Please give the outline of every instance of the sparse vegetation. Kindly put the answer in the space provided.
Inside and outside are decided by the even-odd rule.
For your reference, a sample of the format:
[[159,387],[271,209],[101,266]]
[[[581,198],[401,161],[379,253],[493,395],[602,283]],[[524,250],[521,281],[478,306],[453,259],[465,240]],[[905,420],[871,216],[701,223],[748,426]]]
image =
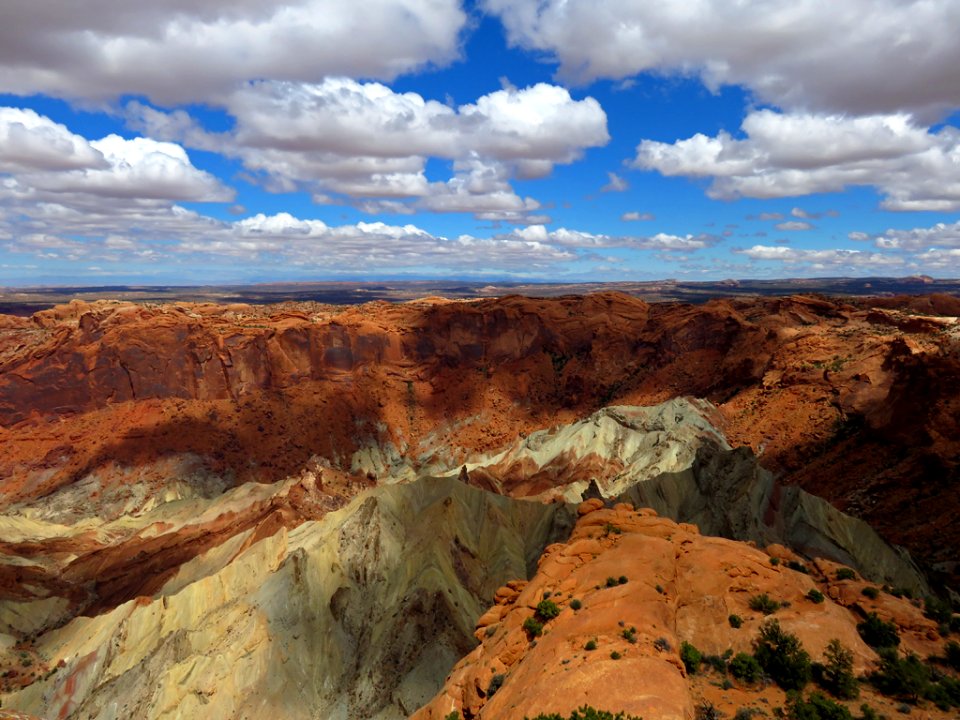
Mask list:
[[879,591],[876,587],[870,586],[866,586],[861,590],[861,594],[870,599],[875,600],[879,597]]
[[582,603],[579,599],[573,598],[570,602],[570,607],[576,611],[582,609]]
[[703,658],[702,654],[695,646],[688,642],[682,641],[680,649],[680,658],[689,674],[693,674],[697,673],[702,662]]
[[791,720],[853,720],[853,716],[847,708],[837,703],[819,692],[813,692],[805,699],[798,693],[791,693],[788,697],[785,716]]
[[854,657],[852,651],[844,646],[839,639],[832,639],[828,644],[824,656],[825,662],[818,667],[817,680],[820,685],[837,698],[847,700],[856,698],[859,694],[859,687],[853,669]]
[[584,649],[588,651],[592,651],[597,650],[598,644],[596,639],[591,639],[585,644]]
[[768,675],[784,690],[800,690],[809,682],[811,675],[811,665],[809,656],[796,636],[783,630],[776,620],[770,620],[761,625],[758,638],[754,640],[754,656],[763,671]]
[[742,652],[735,655],[731,660],[729,665],[729,669],[734,678],[746,683],[755,683],[761,678],[762,670],[756,659],[751,655]]
[[870,682],[883,694],[914,703],[920,698],[930,680],[930,671],[917,656],[911,653],[902,659],[898,654],[897,650],[893,648],[886,648],[880,651],[880,664],[877,670],[869,676]]
[[807,599],[816,604],[823,603],[825,598],[822,592],[815,588],[812,588],[806,595]]
[[714,704],[706,700],[702,700],[698,706],[695,713],[695,720],[722,720],[724,716],[722,712],[714,706]]
[[628,580],[627,576],[623,575],[620,575],[618,579],[618,584],[622,585],[627,584]]
[[612,651],[610,654],[611,659],[616,660],[620,659],[623,656],[617,651]]
[[901,643],[897,628],[894,623],[882,620],[874,611],[867,615],[866,619],[857,625],[857,629],[862,639],[873,648],[883,648],[896,647]]
[[524,621],[522,626],[530,638],[538,637],[542,635],[543,631],[543,624],[534,617],[529,617]]
[[536,617],[540,620],[544,622],[554,619],[560,614],[560,608],[556,603],[549,599],[541,600],[536,607]]
[[643,720],[640,717],[619,712],[615,714],[611,712],[603,710],[597,710],[589,706],[584,706],[572,712],[569,716],[565,717],[557,713],[545,714],[540,714],[533,718],[525,717],[524,720]]
[[736,614],[730,614],[728,617],[728,621],[730,626],[735,629],[738,629],[742,626],[743,622],[742,618]]
[[661,652],[669,652],[673,649],[670,643],[665,637],[658,637],[654,642],[654,648]]
[[630,628],[624,629],[621,633],[622,637],[630,643],[633,644],[637,643],[636,632],[637,632],[635,627],[631,626]]
[[787,567],[795,571],[800,572],[804,574],[809,574],[809,569],[803,564],[797,561],[793,560],[789,560],[786,564]]
[[765,615],[770,615],[780,608],[781,604],[777,601],[769,597],[766,593],[763,593],[749,597],[748,605],[752,610],[763,613]]
[[617,579],[611,576],[606,579],[606,583],[605,584],[607,588],[615,587],[618,583]]
[[837,580],[854,580],[858,577],[853,569],[843,567],[837,570],[835,576]]

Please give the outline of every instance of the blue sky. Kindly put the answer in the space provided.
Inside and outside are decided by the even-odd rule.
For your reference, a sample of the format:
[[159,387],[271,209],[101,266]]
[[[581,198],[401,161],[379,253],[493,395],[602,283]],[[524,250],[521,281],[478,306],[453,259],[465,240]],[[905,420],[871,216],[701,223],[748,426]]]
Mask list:
[[140,5],[118,0],[7,4],[0,8],[0,285],[72,284],[184,284],[326,279],[444,278],[555,281],[895,275],[960,276],[960,48],[952,30],[960,26],[960,4],[947,0],[848,0],[839,9],[822,0],[704,1],[653,4],[626,0],[404,0],[250,2],[162,0]]

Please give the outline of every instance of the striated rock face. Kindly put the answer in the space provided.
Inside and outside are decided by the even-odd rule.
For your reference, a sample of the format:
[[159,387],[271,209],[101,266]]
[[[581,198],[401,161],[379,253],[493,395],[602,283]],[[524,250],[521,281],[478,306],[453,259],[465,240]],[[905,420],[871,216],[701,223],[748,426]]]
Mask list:
[[[665,720],[689,720],[699,702],[714,691],[688,674],[678,652],[682,642],[689,642],[705,654],[748,652],[765,615],[750,609],[749,598],[761,593],[790,606],[776,611],[775,617],[784,629],[797,635],[812,657],[819,660],[831,639],[838,639],[853,652],[855,673],[863,673],[876,659],[876,653],[862,641],[856,629],[861,612],[876,611],[900,625],[903,646],[925,656],[941,648],[933,624],[909,603],[886,595],[871,601],[860,594],[863,582],[831,580],[837,565],[820,561],[805,574],[771,562],[769,554],[742,543],[702,536],[695,526],[657,517],[654,511],[621,504],[606,510],[600,500],[589,500],[579,507],[580,518],[568,542],[548,546],[531,581],[510,583],[496,593],[497,602],[479,620],[476,634],[481,644],[458,663],[435,698],[412,717],[416,720],[442,720],[455,711],[468,720],[516,720],[554,711],[564,716],[584,704]],[[553,620],[541,617],[542,635],[535,638],[523,623],[536,616],[538,604],[545,599],[555,603],[560,612]],[[730,694],[715,697],[718,709],[729,716],[750,703],[750,693],[738,693],[735,702]],[[764,703],[783,704],[783,692],[766,688]],[[814,587],[823,591],[827,599],[818,605],[805,597]],[[744,621],[740,628],[731,627],[727,616],[737,613]]]
[[[2,604],[6,632],[29,630],[33,639],[25,644],[44,677],[2,697],[3,705],[51,718],[181,717],[238,718],[405,718],[434,694],[451,664],[474,646],[473,624],[500,585],[533,569],[544,546],[569,533],[571,514],[563,505],[516,501],[477,490],[455,481],[437,479],[369,491],[343,509],[258,539],[259,528],[246,529],[185,563],[157,589],[91,617],[78,617],[61,625],[56,615],[64,607],[45,601]],[[270,486],[242,487],[211,503],[202,514],[224,518],[244,514],[241,505],[254,506]],[[290,483],[273,488],[278,497],[291,494]],[[12,627],[30,619],[32,627]]]

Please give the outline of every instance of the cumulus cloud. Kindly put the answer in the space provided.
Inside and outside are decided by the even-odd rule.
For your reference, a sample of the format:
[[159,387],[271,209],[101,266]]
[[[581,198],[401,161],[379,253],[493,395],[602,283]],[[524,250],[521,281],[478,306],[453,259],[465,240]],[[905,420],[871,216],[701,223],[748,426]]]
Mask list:
[[750,248],[735,250],[734,252],[758,261],[776,261],[788,266],[805,266],[810,270],[819,271],[823,270],[844,271],[884,270],[908,265],[907,259],[899,255],[846,249],[803,249],[784,246],[772,246],[756,245]]
[[746,138],[740,140],[723,131],[713,138],[701,134],[671,143],[644,140],[639,144],[633,167],[660,171],[663,175],[713,179],[707,195],[721,200],[741,197],[776,198],[840,191],[850,186],[872,186],[885,196],[881,206],[891,210],[929,210],[950,211],[960,209],[960,130],[947,126],[936,132],[917,126],[909,115],[897,114],[853,118],[838,115],[788,114],[764,110],[751,112],[741,124]]
[[644,71],[698,76],[711,88],[734,84],[750,87],[762,100],[785,107],[868,114],[910,110],[935,116],[960,105],[960,48],[954,33],[960,25],[960,4],[946,0],[849,0],[831,5],[827,12],[822,0],[698,0],[686,3],[656,3],[627,0],[484,0],[483,7],[502,18],[512,44],[551,54],[560,63],[560,76],[581,83],[600,78],[628,78]]
[[92,0],[58,5],[55,13],[42,3],[9,2],[0,4],[0,92],[27,95],[37,93],[101,101],[125,94],[143,94],[164,105],[206,100],[230,91],[244,81],[266,77],[281,80],[316,81],[328,75],[346,75],[389,79],[429,64],[442,64],[457,58],[459,37],[467,19],[459,0],[368,0],[351,3],[334,0],[155,0],[146,4],[123,0]]
[[[238,157],[267,189],[283,192],[304,188],[325,201],[333,193],[357,199],[360,207],[371,207],[367,199],[376,199],[375,207],[404,211],[402,204],[385,205],[381,203],[412,198],[416,207],[439,212],[472,212],[480,217],[515,218],[538,208],[537,202],[517,196],[509,185],[510,178],[537,178],[549,174],[556,163],[569,163],[581,157],[585,149],[607,144],[606,114],[594,98],[574,99],[565,88],[542,83],[521,89],[507,87],[455,108],[412,93],[398,93],[379,83],[362,83],[346,78],[327,78],[321,83],[251,82],[224,99],[224,106],[235,119],[235,129],[221,134],[207,133],[181,111],[167,113],[135,102],[127,106],[130,123],[147,134]],[[446,182],[429,182],[425,170],[429,157],[453,162],[453,176]]]
[[648,237],[628,236],[613,236],[602,234],[596,234],[562,228],[551,230],[542,225],[532,225],[512,231],[513,236],[564,247],[591,249],[621,247],[641,250],[672,251],[680,251],[687,252],[705,249],[719,243],[719,238],[711,235],[689,235],[679,236],[671,234],[659,233]]
[[0,207],[14,208],[23,213],[42,212],[50,206],[72,207],[87,210],[120,199],[141,203],[177,201],[215,202],[232,200],[233,192],[212,175],[195,167],[184,149],[178,145],[142,137],[126,139],[114,134],[91,142],[36,112],[0,107]]
[[917,228],[904,230],[898,229],[888,229],[883,233],[875,235],[870,235],[860,232],[850,233],[849,238],[856,241],[872,241],[876,247],[887,250],[920,251],[928,250],[932,251],[937,248],[960,248],[960,222],[954,223],[940,223],[928,228]]

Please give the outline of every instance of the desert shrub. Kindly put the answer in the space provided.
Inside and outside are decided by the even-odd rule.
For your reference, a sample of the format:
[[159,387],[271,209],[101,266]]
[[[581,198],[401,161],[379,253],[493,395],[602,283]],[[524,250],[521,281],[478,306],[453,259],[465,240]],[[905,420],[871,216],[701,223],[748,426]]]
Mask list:
[[575,598],[570,601],[570,606],[574,611],[578,610],[582,608],[582,603],[579,599]]
[[731,614],[728,618],[729,625],[734,629],[738,629],[742,626],[743,622],[742,618],[736,614]]
[[703,656],[703,663],[713,669],[722,674],[727,673],[727,661],[722,657],[715,654],[712,654]]
[[628,580],[627,576],[623,575],[622,575],[617,579],[618,584],[622,585],[627,584]]
[[633,644],[637,643],[636,632],[637,632],[635,627],[631,626],[630,628],[624,629],[621,633],[622,637],[630,643]]
[[837,580],[855,580],[857,576],[854,570],[845,567],[837,570],[835,576]]
[[703,658],[702,654],[695,646],[690,643],[683,641],[680,648],[680,657],[688,673],[694,674],[698,671]]
[[874,648],[896,647],[901,643],[897,628],[894,623],[882,620],[875,612],[870,612],[864,621],[858,623],[857,630],[864,642]]
[[735,714],[733,720],[752,720],[755,716],[762,715],[762,711],[756,708],[739,708]]
[[769,560],[771,565],[774,566],[778,566],[780,563],[780,559],[776,557],[770,557]]
[[533,617],[528,617],[523,623],[522,627],[527,633],[529,637],[538,637],[542,635],[544,625]]
[[924,601],[924,616],[935,621],[939,624],[949,624],[953,616],[951,605],[947,602],[940,599],[934,596],[927,596]]
[[844,646],[838,639],[832,639],[828,644],[824,656],[825,661],[821,667],[818,679],[819,684],[837,698],[848,700],[856,698],[859,694],[859,686],[853,671],[853,663],[854,659],[852,651]]
[[920,660],[915,654],[908,654],[905,658],[900,658],[895,648],[880,649],[880,663],[878,669],[869,675],[869,681],[883,694],[912,702],[916,702],[923,693],[929,683],[930,675],[929,669]]
[[956,641],[951,641],[946,644],[945,651],[945,657],[947,664],[954,668],[956,670],[960,671],[960,644]]
[[814,603],[817,604],[823,603],[825,598],[822,592],[814,588],[809,591],[806,595],[807,599],[808,599]]
[[871,707],[865,703],[860,705],[860,720],[881,720],[881,716]]
[[615,587],[618,583],[616,578],[612,577],[608,577],[605,584],[607,588]]
[[559,606],[551,600],[543,599],[536,607],[536,616],[542,621],[548,621],[557,617],[560,612]]
[[786,564],[788,568],[801,573],[805,574],[809,574],[809,569],[803,564],[797,561],[793,560],[789,560]]
[[657,584],[655,587],[656,592],[659,594],[665,594],[665,591],[661,584]]
[[665,637],[660,637],[655,640],[653,644],[656,649],[661,652],[669,652],[673,649],[670,643]]
[[598,645],[596,639],[591,639],[585,644],[584,649],[590,651],[596,650]]
[[783,630],[777,621],[771,620],[761,625],[758,638],[754,640],[754,655],[762,670],[774,680],[783,690],[800,690],[809,682],[811,675],[811,665],[809,656],[796,636]]
[[770,615],[780,608],[780,603],[769,597],[766,593],[762,593],[749,598],[748,604],[751,610],[763,613],[765,615]]
[[616,660],[617,660],[621,659],[622,655],[617,651],[612,651],[610,654],[611,659]]
[[720,720],[724,717],[723,713],[710,702],[702,699],[695,712],[695,720]]
[[503,684],[506,675],[497,673],[492,676],[486,692],[487,698],[493,697]]
[[731,674],[740,681],[748,683],[752,683],[756,682],[760,679],[762,672],[760,665],[754,657],[746,653],[741,652],[735,655],[731,660],[729,664],[729,669]]
[[790,720],[853,720],[851,713],[847,708],[837,703],[818,692],[813,692],[805,699],[798,693],[790,693],[786,708],[786,717]]
[[446,716],[445,716],[444,720],[461,720],[461,716],[459,712],[453,711]]
[[584,706],[572,712],[569,716],[565,717],[557,713],[545,714],[540,714],[533,718],[524,717],[524,720],[643,720],[640,717],[619,712],[615,714],[611,712],[602,710],[597,710],[589,706]]
[[877,599],[879,595],[879,591],[876,587],[870,586],[866,586],[861,590],[861,594],[868,598],[873,600]]

